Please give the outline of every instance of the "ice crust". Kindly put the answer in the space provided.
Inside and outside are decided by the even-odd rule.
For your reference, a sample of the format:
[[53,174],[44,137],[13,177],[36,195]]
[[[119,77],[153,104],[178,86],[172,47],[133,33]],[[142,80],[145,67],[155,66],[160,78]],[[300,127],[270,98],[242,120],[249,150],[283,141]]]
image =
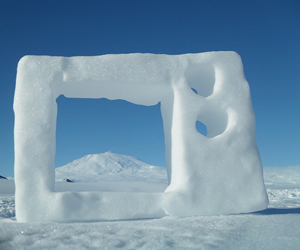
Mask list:
[[[206,53],[175,55],[133,54],[108,55],[87,57],[24,56],[18,65],[14,104],[15,118],[15,170],[16,196],[16,219],[21,222],[56,221],[63,222],[147,218],[154,218],[166,215],[182,216],[245,213],[266,209],[268,200],[263,181],[261,161],[257,146],[255,132],[255,119],[250,94],[249,86],[244,76],[242,62],[238,54],[234,52],[208,52]],[[155,105],[160,102],[164,129],[169,186],[164,193],[64,192],[54,192],[56,125],[57,109],[56,98],[60,95],[73,98],[96,98],[121,99],[140,105]],[[198,120],[207,126],[207,136],[200,134],[195,127]]]

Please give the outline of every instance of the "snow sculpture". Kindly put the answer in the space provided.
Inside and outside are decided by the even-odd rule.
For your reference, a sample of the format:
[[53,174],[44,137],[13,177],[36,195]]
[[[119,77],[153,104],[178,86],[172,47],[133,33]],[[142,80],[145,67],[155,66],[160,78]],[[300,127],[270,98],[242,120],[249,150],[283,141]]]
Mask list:
[[[196,54],[170,55],[138,54],[109,55],[90,57],[74,57],[26,56],[21,59],[18,66],[14,104],[15,118],[15,172],[16,194],[16,219],[21,222],[38,221],[59,221],[63,222],[160,217],[166,215],[183,216],[240,213],[245,213],[265,209],[268,203],[262,176],[262,168],[255,135],[255,121],[248,84],[244,76],[241,58],[234,52],[210,52]],[[66,192],[60,193],[54,191],[54,178],[55,140],[57,108],[56,98],[63,93],[66,97],[81,98],[95,98],[122,99],[139,105],[154,105],[160,102],[164,128],[169,185],[165,192],[160,194],[87,192]],[[207,126],[207,136],[200,134],[195,125],[198,120]]]

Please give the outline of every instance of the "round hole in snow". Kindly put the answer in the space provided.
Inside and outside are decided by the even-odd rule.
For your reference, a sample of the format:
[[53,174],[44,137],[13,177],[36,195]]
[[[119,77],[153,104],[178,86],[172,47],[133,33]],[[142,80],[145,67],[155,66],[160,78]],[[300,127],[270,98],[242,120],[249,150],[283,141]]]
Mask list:
[[205,63],[201,63],[197,64],[190,64],[186,71],[185,76],[188,84],[195,93],[200,95],[206,97],[210,96],[213,92],[215,83],[215,70],[212,64]]
[[196,130],[200,133],[205,136],[207,136],[207,129],[206,125],[199,121],[196,121]]
[[191,88],[193,92],[197,94],[197,90],[193,88]]
[[210,104],[208,105],[207,105],[200,111],[197,119],[198,121],[202,121],[207,127],[207,137],[212,138],[223,133],[226,129],[228,124],[228,115],[226,111],[214,104]]

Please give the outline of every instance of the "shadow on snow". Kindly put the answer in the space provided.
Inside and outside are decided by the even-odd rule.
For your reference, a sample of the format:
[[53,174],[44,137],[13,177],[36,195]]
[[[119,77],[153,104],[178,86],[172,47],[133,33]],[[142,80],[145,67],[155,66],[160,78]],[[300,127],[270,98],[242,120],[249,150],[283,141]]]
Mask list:
[[252,214],[259,215],[272,215],[283,214],[281,215],[288,214],[300,214],[300,207],[295,207],[297,208],[269,208],[265,210],[261,211],[255,212]]

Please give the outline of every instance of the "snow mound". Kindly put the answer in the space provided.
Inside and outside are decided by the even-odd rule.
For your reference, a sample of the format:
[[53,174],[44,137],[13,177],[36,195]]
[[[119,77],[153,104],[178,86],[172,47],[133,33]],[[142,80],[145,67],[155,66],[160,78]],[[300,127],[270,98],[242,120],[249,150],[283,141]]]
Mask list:
[[148,164],[132,156],[121,155],[110,152],[106,152],[104,153],[87,155],[70,163],[55,170],[57,181],[67,178],[76,182],[85,182],[87,183],[103,181],[135,181],[158,182],[167,182],[167,173],[166,168],[154,166]]

